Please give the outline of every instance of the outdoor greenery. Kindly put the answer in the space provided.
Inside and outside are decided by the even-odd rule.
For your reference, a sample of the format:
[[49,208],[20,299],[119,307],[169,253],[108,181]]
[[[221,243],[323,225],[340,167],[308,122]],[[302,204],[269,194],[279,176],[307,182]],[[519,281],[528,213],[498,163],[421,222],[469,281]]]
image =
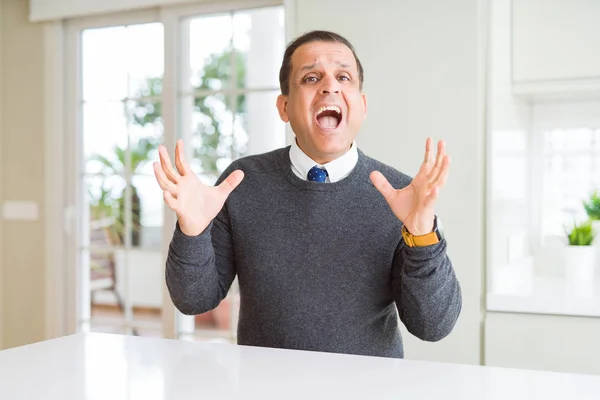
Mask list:
[[[111,243],[115,245],[124,245],[123,231],[125,227],[125,203],[126,187],[121,192],[116,199],[111,196],[113,188],[107,185],[108,177],[124,177],[126,162],[126,149],[115,145],[113,160],[101,155],[93,155],[89,161],[98,161],[102,166],[102,172],[105,177],[98,197],[92,197],[91,212],[92,220],[110,219],[111,224],[108,233]],[[158,146],[158,139],[150,137],[142,139],[130,146],[130,166],[133,173],[137,172],[146,162],[150,161],[151,154]],[[131,236],[132,245],[139,245],[141,225],[141,208],[140,199],[135,185],[131,183]]]
[[[236,154],[232,153],[231,144],[232,138],[224,133],[224,124],[231,126],[231,121],[221,121],[217,114],[222,108],[232,109],[232,96],[211,95],[203,97],[194,98],[194,113],[202,115],[201,121],[195,128],[194,135],[199,136],[201,145],[193,148],[193,157],[200,161],[203,174],[215,177],[219,175],[218,160],[222,158],[236,158]],[[115,198],[113,186],[107,183],[117,177],[124,179],[126,147],[115,146],[110,156],[95,154],[88,160],[100,163],[104,179],[99,194],[90,193],[90,211],[92,220],[108,220],[109,224],[104,229],[112,245],[122,245],[124,241],[123,232],[125,224],[124,208],[126,192],[124,188]],[[245,80],[245,55],[235,50],[230,50],[219,54],[213,54],[208,59],[198,78],[200,83],[195,89],[205,91],[216,91],[232,85],[241,86]],[[124,112],[131,117],[132,122],[140,127],[162,125],[162,107],[158,99],[162,92],[162,77],[149,77],[138,90],[138,97],[148,97],[148,100],[131,100],[124,104]],[[132,174],[136,172],[154,157],[160,138],[146,137],[130,144],[130,163]],[[139,245],[141,222],[141,205],[136,186],[131,183],[132,225],[132,245]],[[237,113],[246,113],[246,97],[242,94],[235,96],[235,109]],[[124,181],[119,185],[125,187]]]
[[[194,98],[193,112],[204,115],[203,122],[198,125],[194,134],[200,136],[202,145],[194,149],[194,158],[200,161],[203,175],[219,176],[218,159],[229,156],[231,147],[224,133],[224,126],[232,121],[222,121],[217,117],[218,109],[224,105],[228,110],[233,109],[233,103],[230,96],[211,95],[203,97]],[[204,70],[200,72],[199,79],[200,83],[195,89],[199,91],[214,91],[232,86],[241,86],[245,80],[245,55],[235,50],[229,50],[222,53],[211,55],[206,62]],[[139,125],[153,124],[161,118],[162,113],[160,101],[152,100],[150,101],[138,101],[134,106],[135,122]],[[162,91],[162,78],[150,78],[140,91],[140,95],[158,97]],[[236,113],[246,113],[246,96],[242,94],[235,97],[235,107]],[[232,66],[232,57],[235,61],[235,71]]]

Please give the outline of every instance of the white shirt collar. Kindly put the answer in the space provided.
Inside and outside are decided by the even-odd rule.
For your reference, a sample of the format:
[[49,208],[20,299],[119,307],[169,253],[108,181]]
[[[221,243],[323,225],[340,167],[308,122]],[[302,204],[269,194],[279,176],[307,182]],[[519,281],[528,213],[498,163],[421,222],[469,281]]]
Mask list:
[[328,174],[328,182],[337,182],[348,176],[356,165],[358,160],[358,153],[355,141],[352,144],[351,148],[344,154],[331,162],[324,164],[318,164],[302,151],[297,144],[296,140],[294,139],[289,152],[293,170],[300,179],[307,180],[308,171],[315,165],[326,169]]

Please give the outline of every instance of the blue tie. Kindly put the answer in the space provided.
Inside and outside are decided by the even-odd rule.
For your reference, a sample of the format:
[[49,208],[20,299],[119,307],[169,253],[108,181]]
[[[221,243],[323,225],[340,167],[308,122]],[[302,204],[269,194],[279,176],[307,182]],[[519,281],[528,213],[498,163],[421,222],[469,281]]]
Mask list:
[[328,175],[326,170],[320,168],[316,166],[313,166],[309,171],[307,175],[307,177],[309,181],[318,182],[322,183],[325,182]]

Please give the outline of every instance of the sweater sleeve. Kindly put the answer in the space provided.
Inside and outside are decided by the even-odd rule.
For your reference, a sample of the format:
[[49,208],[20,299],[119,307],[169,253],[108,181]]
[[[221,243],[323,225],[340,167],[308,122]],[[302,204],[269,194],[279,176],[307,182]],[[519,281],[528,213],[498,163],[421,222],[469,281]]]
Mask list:
[[444,338],[452,331],[459,316],[462,306],[462,300],[461,289],[450,260],[446,253],[447,243],[445,238],[437,244],[421,247],[408,247],[402,239],[394,256],[392,272],[392,281],[394,297],[401,320],[409,332],[422,340],[429,341],[438,341]]
[[178,222],[169,247],[165,271],[166,283],[171,299],[178,310],[187,315],[196,315],[215,309],[227,294],[236,274],[233,256],[233,249],[227,207],[224,207],[203,233],[197,236],[187,236],[181,231]]

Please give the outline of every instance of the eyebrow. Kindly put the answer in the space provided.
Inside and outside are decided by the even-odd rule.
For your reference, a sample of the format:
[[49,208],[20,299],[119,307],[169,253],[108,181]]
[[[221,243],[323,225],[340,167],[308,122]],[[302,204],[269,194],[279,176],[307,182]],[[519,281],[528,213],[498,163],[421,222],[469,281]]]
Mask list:
[[[312,64],[303,66],[300,70],[300,72],[301,72],[314,69],[319,63],[314,63]],[[345,68],[350,68],[351,66],[352,65],[339,61],[334,62],[340,66],[340,67]]]

